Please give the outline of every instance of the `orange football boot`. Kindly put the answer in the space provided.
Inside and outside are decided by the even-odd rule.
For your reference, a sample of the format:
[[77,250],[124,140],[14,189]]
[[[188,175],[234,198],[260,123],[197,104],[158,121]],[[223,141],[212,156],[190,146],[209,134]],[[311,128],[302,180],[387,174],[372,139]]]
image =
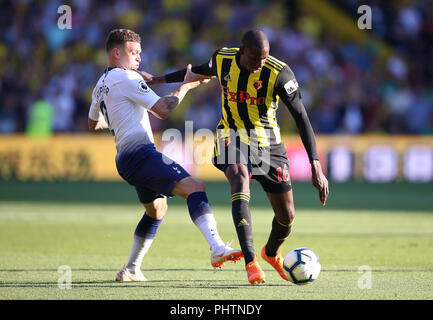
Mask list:
[[265,282],[266,275],[265,274],[262,270],[257,260],[257,255],[256,255],[253,261],[249,262],[246,266],[246,270],[248,275],[248,280],[252,285]]
[[264,246],[261,251],[261,257],[266,261],[272,266],[274,267],[274,268],[284,280],[289,281],[289,280],[286,275],[283,268],[283,258],[280,252],[274,257],[268,257],[266,254],[266,246]]
[[231,242],[227,242],[224,247],[218,249],[217,252],[212,252],[211,255],[211,263],[212,267],[221,269],[226,261],[229,261],[235,263],[244,257],[242,251],[235,249],[231,248],[230,245],[232,241]]

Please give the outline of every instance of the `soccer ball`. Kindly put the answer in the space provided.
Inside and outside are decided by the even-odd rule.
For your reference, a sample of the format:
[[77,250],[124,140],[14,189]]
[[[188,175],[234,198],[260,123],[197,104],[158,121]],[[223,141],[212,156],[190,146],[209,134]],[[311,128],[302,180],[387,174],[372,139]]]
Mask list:
[[308,284],[314,281],[318,277],[320,273],[321,267],[320,261],[318,257],[311,249],[305,248],[297,248],[289,252],[285,257],[283,263],[283,267],[286,275],[290,282],[299,285],[303,285]]

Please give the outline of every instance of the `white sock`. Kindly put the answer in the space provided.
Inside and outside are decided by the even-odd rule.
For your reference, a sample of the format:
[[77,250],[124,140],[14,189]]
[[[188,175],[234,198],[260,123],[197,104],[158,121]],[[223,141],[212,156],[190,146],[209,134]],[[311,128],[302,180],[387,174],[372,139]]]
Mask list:
[[214,251],[223,246],[224,246],[224,243],[220,236],[219,236],[217,228],[217,224],[213,214],[205,214],[198,217],[194,222],[195,224],[204,236],[210,247],[210,251]]
[[134,273],[138,269],[140,269],[145,253],[146,254],[150,247],[153,241],[153,239],[147,239],[134,235],[134,239],[132,244],[130,256],[127,264],[126,267],[128,270]]

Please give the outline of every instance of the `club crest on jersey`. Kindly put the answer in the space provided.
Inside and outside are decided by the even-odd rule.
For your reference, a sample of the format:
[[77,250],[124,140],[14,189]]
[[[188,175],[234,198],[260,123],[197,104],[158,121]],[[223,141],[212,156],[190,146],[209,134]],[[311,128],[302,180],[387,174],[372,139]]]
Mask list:
[[171,168],[179,174],[181,174],[181,172],[178,168],[176,165],[176,167],[174,166]]
[[284,86],[285,89],[287,93],[288,94],[290,95],[291,94],[297,90],[299,86],[296,80],[297,79],[292,79],[294,80],[289,80]]
[[141,80],[140,82],[139,80],[138,87],[139,91],[143,93],[146,93],[150,91],[150,89],[145,82],[146,81]]
[[225,137],[223,141],[224,141],[224,145],[227,147],[231,142],[231,138],[229,137]]
[[230,74],[227,74],[224,78],[224,79],[226,82],[230,82],[231,80]]
[[255,80],[253,84],[253,85],[257,91],[258,90],[261,89],[263,85],[263,81],[257,80]]

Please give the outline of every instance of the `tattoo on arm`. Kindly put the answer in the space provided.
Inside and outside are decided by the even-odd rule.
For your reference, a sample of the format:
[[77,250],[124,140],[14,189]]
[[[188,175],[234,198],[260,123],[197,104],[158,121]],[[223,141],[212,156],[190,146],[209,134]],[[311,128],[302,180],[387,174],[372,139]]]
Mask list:
[[164,101],[166,104],[168,109],[171,111],[177,107],[179,103],[180,102],[178,97],[174,96],[166,96],[164,97]]

